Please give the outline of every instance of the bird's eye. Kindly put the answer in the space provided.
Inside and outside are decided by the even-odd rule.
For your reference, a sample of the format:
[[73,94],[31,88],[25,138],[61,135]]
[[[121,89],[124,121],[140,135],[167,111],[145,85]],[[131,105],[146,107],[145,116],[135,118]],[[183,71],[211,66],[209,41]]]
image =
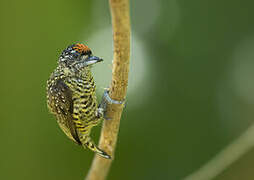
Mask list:
[[72,53],[73,58],[77,58],[81,55],[75,51]]

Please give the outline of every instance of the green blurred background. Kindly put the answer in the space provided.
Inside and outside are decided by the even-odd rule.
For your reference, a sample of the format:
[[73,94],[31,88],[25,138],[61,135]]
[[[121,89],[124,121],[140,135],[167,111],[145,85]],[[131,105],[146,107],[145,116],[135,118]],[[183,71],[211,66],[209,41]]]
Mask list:
[[[253,0],[219,0],[208,1],[200,0],[143,0],[135,1],[131,0],[132,42],[131,70],[127,100],[127,106],[123,114],[115,159],[108,180],[165,179],[179,180],[196,170],[208,161],[245,131],[253,123],[254,93],[254,22]],[[107,87],[110,77],[112,57],[112,33],[109,10],[107,1],[93,0],[71,1],[61,0],[49,1],[15,0],[5,1],[1,0],[0,5],[0,50],[1,54],[0,67],[1,89],[0,112],[0,179],[14,180],[18,179],[55,180],[84,179],[94,154],[72,143],[57,126],[55,118],[47,111],[45,85],[48,77],[55,67],[59,54],[66,46],[75,42],[82,42],[88,44],[95,54],[105,59],[104,63],[97,65],[94,69],[99,94]],[[215,178],[219,180],[254,179],[254,149]],[[100,127],[94,129],[93,136],[98,140]]]

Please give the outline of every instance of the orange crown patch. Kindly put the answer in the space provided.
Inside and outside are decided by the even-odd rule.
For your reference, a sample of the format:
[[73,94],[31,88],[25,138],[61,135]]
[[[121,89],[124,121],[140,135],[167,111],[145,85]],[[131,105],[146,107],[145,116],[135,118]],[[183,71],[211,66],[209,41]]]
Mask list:
[[90,48],[87,48],[89,47],[83,44],[78,43],[72,48],[82,54],[84,54],[88,52],[91,52]]

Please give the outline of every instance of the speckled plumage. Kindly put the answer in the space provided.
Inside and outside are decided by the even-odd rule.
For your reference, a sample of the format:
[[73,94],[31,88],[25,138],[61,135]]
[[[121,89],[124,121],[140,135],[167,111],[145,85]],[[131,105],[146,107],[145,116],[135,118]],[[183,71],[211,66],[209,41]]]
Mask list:
[[51,75],[47,83],[47,102],[49,110],[54,114],[60,127],[69,138],[78,144],[88,148],[93,151],[106,158],[110,158],[110,156],[96,146],[90,137],[90,134],[92,127],[97,125],[103,118],[103,110],[98,107],[95,91],[96,86],[90,69],[92,65],[103,60],[92,55],[91,50],[86,46],[82,44],[75,44],[66,48],[61,55],[58,62],[58,66]]

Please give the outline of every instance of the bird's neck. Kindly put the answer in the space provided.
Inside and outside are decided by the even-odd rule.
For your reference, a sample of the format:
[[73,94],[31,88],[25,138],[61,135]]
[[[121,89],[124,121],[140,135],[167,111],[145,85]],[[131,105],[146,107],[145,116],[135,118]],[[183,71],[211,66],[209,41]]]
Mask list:
[[75,69],[64,67],[57,67],[53,74],[61,79],[68,77],[74,77],[72,76],[79,77],[90,77],[92,76],[91,69],[90,67],[85,67],[81,69]]

